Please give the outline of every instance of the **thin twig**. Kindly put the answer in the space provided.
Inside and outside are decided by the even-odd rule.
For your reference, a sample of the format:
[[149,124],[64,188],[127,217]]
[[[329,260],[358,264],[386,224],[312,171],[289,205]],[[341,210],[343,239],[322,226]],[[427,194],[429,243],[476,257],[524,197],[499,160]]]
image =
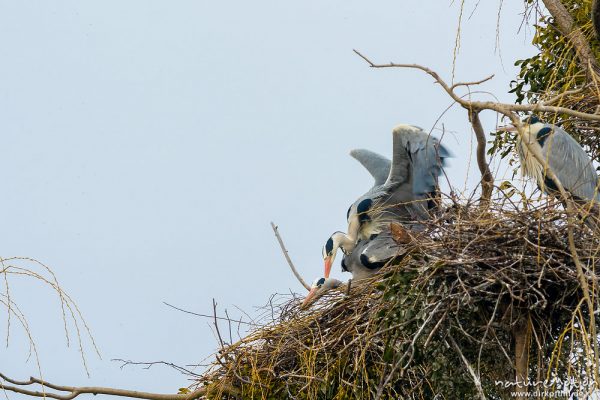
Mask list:
[[366,61],[371,68],[401,68],[418,69],[433,77],[454,100],[466,108],[483,110],[487,109],[499,112],[507,116],[511,112],[534,112],[561,113],[584,119],[600,121],[600,115],[581,112],[563,107],[545,105],[541,103],[531,104],[512,104],[488,101],[471,101],[463,99],[450,89],[452,88],[444,82],[436,72],[428,68],[418,64],[401,64],[397,63],[379,64],[374,63],[355,49],[354,52]]
[[225,347],[224,342],[221,336],[218,324],[217,315],[217,304],[214,298],[212,300],[213,305],[213,309],[214,325],[220,344],[222,350]]
[[288,252],[278,231],[278,227],[271,221],[271,226],[274,232],[283,253],[285,257],[287,262],[295,276],[298,280],[306,289],[306,290],[310,291],[310,285],[307,284],[298,272],[295,267],[289,256]]
[[[210,315],[198,313],[179,308],[175,306],[163,301],[163,304],[176,310],[189,314],[202,317],[209,318],[215,318],[215,316],[214,315]],[[216,318],[220,320],[227,320],[241,324],[249,325],[254,326],[258,326],[260,325],[254,323],[248,322],[241,320],[231,319],[217,316]]]
[[158,365],[162,365],[167,366],[174,369],[180,373],[200,378],[201,374],[194,373],[194,372],[186,368],[173,363],[164,361],[144,362],[138,362],[130,360],[118,359],[111,359],[111,361],[117,361],[122,363],[119,369],[123,369],[126,366],[131,365],[142,366],[143,369],[149,369],[153,366]]

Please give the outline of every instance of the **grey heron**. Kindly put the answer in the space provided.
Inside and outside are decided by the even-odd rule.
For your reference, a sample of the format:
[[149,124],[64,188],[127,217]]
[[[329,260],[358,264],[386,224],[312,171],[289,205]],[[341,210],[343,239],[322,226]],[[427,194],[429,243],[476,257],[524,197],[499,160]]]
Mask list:
[[[389,262],[399,257],[401,257],[406,253],[406,249],[402,247],[402,243],[408,243],[401,240],[410,236],[398,223],[396,227],[390,225],[390,229],[375,235],[366,240],[361,240],[357,243],[352,252],[344,256],[341,263],[343,271],[352,272],[352,281],[360,281],[369,277],[378,271]],[[336,279],[323,277],[317,279],[313,284],[309,293],[301,306],[304,307],[312,302],[312,300],[320,296],[330,290],[337,288],[342,285],[342,282]]]
[[[523,120],[524,132],[524,137],[517,135],[516,149],[520,160],[522,173],[535,179],[541,190],[548,194],[558,196],[558,188],[556,184],[546,173],[545,168],[532,154],[527,144],[534,146],[539,146],[543,158],[547,165],[554,173],[566,191],[570,193],[575,200],[587,202],[600,202],[600,197],[598,191],[598,177],[591,160],[583,148],[571,135],[561,128],[555,125],[542,122],[537,116],[533,115]],[[513,124],[499,128],[500,131],[516,131],[517,129]]]
[[311,288],[308,294],[305,298],[301,306],[303,308],[310,304],[313,301],[328,291],[340,287],[342,284],[342,282],[338,280],[333,278],[328,278],[322,277],[316,279],[311,286]]
[[341,264],[343,272],[352,272],[352,281],[361,280],[370,277],[389,262],[405,254],[405,249],[397,243],[389,229],[373,235],[368,239],[359,240],[351,253],[343,256]]
[[437,179],[441,173],[445,158],[450,156],[448,150],[436,139],[417,127],[409,125],[399,125],[393,129],[393,149],[391,162],[378,154],[362,150],[356,150],[350,153],[371,173],[375,181],[374,186],[351,205],[347,212],[348,233],[335,232],[328,240],[324,248],[325,278],[329,276],[338,248],[348,255],[352,252],[358,241],[369,239],[372,235],[381,233],[392,221],[402,221],[408,224],[427,218],[429,210],[435,206],[433,199],[437,190]]

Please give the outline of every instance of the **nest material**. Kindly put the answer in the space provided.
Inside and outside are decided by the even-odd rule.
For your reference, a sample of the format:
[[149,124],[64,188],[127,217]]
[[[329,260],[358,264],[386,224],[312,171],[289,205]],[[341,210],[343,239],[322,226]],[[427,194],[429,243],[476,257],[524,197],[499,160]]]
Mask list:
[[[283,304],[277,317],[242,340],[221,350],[217,356],[217,362],[199,383],[211,386],[213,398],[305,399],[388,398],[398,399],[465,398],[475,398],[483,391],[490,398],[504,398],[511,391],[497,382],[514,381],[514,334],[520,331],[529,345],[529,371],[531,379],[543,380],[550,377],[583,379],[586,374],[584,359],[589,357],[585,327],[589,324],[576,271],[567,242],[567,227],[563,209],[545,207],[522,210],[503,207],[485,213],[474,207],[452,206],[429,222],[426,230],[415,237],[410,250],[396,265],[389,265],[363,285],[352,284],[349,294],[343,290],[326,295],[308,310],[301,310],[297,298]],[[575,226],[574,232],[580,260],[590,271],[594,271],[600,242],[584,226]],[[589,271],[589,286],[595,288],[595,276]]]

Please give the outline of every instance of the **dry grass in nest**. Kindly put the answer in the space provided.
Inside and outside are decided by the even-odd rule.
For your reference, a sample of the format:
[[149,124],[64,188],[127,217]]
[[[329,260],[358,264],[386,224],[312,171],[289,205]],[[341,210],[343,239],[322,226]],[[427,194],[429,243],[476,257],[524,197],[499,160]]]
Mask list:
[[[496,202],[491,211],[483,213],[479,208],[456,205],[448,208],[427,223],[427,229],[416,236],[407,254],[395,265],[388,266],[363,285],[353,284],[349,293],[343,289],[325,296],[307,310],[301,310],[298,297],[284,302],[271,322],[255,330],[244,339],[221,350],[213,367],[198,383],[210,386],[213,398],[303,399],[390,398],[394,399],[473,398],[484,392],[488,398],[503,398],[510,391],[495,382],[514,380],[513,335],[516,329],[525,332],[529,345],[530,379],[573,378],[577,381],[592,377],[584,360],[590,357],[591,346],[585,328],[590,323],[567,242],[567,229],[563,208],[549,206],[527,207]],[[580,259],[589,271],[595,271],[599,241],[584,226],[576,226],[574,231]],[[590,287],[596,288],[594,273],[588,273]],[[596,305],[598,296],[592,293]]]

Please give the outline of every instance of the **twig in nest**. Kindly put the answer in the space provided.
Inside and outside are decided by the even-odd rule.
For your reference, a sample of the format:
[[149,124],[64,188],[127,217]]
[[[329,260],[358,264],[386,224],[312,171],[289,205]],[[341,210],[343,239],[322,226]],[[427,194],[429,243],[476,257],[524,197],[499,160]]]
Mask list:
[[271,226],[274,232],[283,253],[285,257],[287,262],[295,276],[299,281],[306,289],[306,290],[310,291],[310,286],[303,279],[296,269],[294,265],[289,256],[288,252],[278,231],[278,227],[271,221]]
[[144,362],[138,362],[129,360],[119,359],[113,359],[110,361],[117,361],[122,363],[119,369],[123,369],[126,366],[131,365],[135,365],[142,366],[143,369],[149,369],[155,365],[164,365],[170,367],[183,374],[192,376],[196,377],[200,377],[201,375],[194,372],[186,368],[173,363],[164,361]]
[[213,310],[214,324],[217,335],[222,349],[225,347],[224,342],[221,336],[218,324],[217,315],[217,311],[216,307],[217,305],[215,300],[214,297],[212,301],[213,305]]
[[[183,309],[175,306],[163,301],[163,304],[176,310],[189,314],[196,316],[198,316],[208,318],[215,318],[215,316],[214,315],[210,315],[198,313]],[[216,318],[220,320],[223,320],[233,322],[240,324],[248,325],[253,326],[259,326],[259,325],[251,322],[247,322],[240,319],[234,319],[221,317],[217,316]]]

